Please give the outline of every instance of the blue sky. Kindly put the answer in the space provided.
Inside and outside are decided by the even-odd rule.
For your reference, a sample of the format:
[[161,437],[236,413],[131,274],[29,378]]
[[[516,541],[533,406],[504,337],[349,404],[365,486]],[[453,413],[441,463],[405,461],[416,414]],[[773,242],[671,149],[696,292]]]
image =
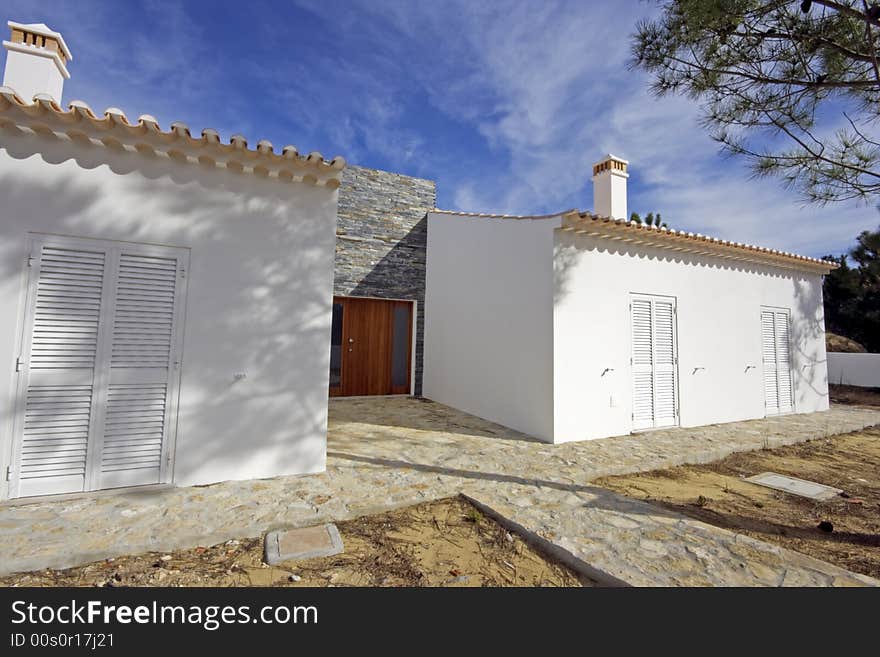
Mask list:
[[628,70],[629,36],[637,19],[656,11],[655,3],[624,0],[593,2],[434,0],[216,0],[212,2],[157,0],[4,0],[6,18],[23,22],[44,22],[63,34],[74,56],[63,102],[81,98],[98,111],[114,105],[133,118],[145,113],[156,116],[163,126],[182,120],[196,132],[210,126],[227,138],[240,132],[253,144],[260,139],[344,157],[351,163],[435,179],[440,208],[524,214],[592,207],[591,165],[607,151],[630,159],[629,210],[660,211],[672,227],[819,256],[846,250],[860,231],[880,224],[877,208],[853,203],[825,207],[805,206],[775,179],[752,181],[741,161],[724,158],[698,124],[698,108],[686,98],[652,98],[645,75]]

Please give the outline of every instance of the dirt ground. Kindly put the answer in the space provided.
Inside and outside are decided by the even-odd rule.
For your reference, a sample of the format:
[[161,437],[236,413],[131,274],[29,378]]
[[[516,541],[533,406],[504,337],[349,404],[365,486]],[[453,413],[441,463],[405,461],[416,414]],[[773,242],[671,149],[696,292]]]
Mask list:
[[485,516],[463,498],[450,498],[383,514],[337,523],[345,548],[342,554],[330,557],[288,562],[272,567],[262,563],[263,539],[234,540],[218,545],[166,553],[151,553],[108,560],[59,571],[43,570],[0,578],[0,586],[418,586],[443,586],[488,587],[585,586],[593,583],[534,550],[519,537]]
[[[693,518],[789,548],[853,571],[880,578],[880,425],[866,430],[782,448],[735,454],[718,462],[696,466],[684,466],[641,474],[603,478],[594,483],[631,497],[651,501]],[[770,471],[832,486],[844,490],[844,495],[820,502],[755,485],[742,478]],[[833,529],[830,533],[817,527],[821,521],[831,522]]]
[[829,386],[830,399],[832,403],[850,405],[873,406],[880,406],[880,389],[876,388],[868,388],[844,385],[837,385],[833,384]]

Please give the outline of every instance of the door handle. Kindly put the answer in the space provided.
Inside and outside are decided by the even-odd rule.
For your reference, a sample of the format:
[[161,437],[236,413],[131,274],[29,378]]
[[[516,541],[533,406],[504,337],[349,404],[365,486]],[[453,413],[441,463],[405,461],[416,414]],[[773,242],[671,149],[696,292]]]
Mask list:
[[348,342],[351,344],[355,342],[356,341],[352,338],[350,338],[349,337]]

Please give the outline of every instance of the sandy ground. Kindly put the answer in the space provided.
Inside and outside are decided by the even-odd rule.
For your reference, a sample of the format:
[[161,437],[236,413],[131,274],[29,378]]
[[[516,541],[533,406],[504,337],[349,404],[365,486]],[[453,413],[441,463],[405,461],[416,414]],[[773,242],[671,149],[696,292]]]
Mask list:
[[168,553],[151,553],[103,561],[60,571],[45,570],[0,578],[1,586],[437,586],[580,586],[593,584],[567,568],[552,561],[526,544],[519,536],[510,533],[461,498],[451,498],[378,515],[337,523],[345,548],[344,553],[332,557],[286,562],[273,568],[262,563],[263,544],[261,539],[234,540],[218,545]]
[[[880,426],[866,430],[782,448],[735,454],[721,461],[701,466],[684,466],[641,474],[602,478],[594,483],[631,497],[651,501],[697,519],[801,552],[855,572],[880,578],[880,430]],[[769,471],[814,481],[842,489],[846,495],[820,502],[769,489],[747,482],[742,478]],[[831,522],[834,531],[823,531],[818,526],[821,521]]]

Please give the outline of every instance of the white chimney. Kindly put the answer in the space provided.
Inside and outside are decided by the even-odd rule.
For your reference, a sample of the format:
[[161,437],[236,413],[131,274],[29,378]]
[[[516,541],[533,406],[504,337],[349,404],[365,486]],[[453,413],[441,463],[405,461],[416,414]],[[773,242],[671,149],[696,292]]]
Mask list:
[[11,88],[21,99],[31,102],[36,94],[47,94],[54,98],[57,103],[61,102],[64,81],[70,77],[66,64],[72,60],[72,56],[60,33],[53,31],[43,23],[23,24],[9,21],[8,25],[11,30],[10,41],[2,41],[7,53],[3,85]]
[[593,212],[599,216],[620,219],[628,219],[627,208],[627,174],[628,161],[609,154],[593,166]]

